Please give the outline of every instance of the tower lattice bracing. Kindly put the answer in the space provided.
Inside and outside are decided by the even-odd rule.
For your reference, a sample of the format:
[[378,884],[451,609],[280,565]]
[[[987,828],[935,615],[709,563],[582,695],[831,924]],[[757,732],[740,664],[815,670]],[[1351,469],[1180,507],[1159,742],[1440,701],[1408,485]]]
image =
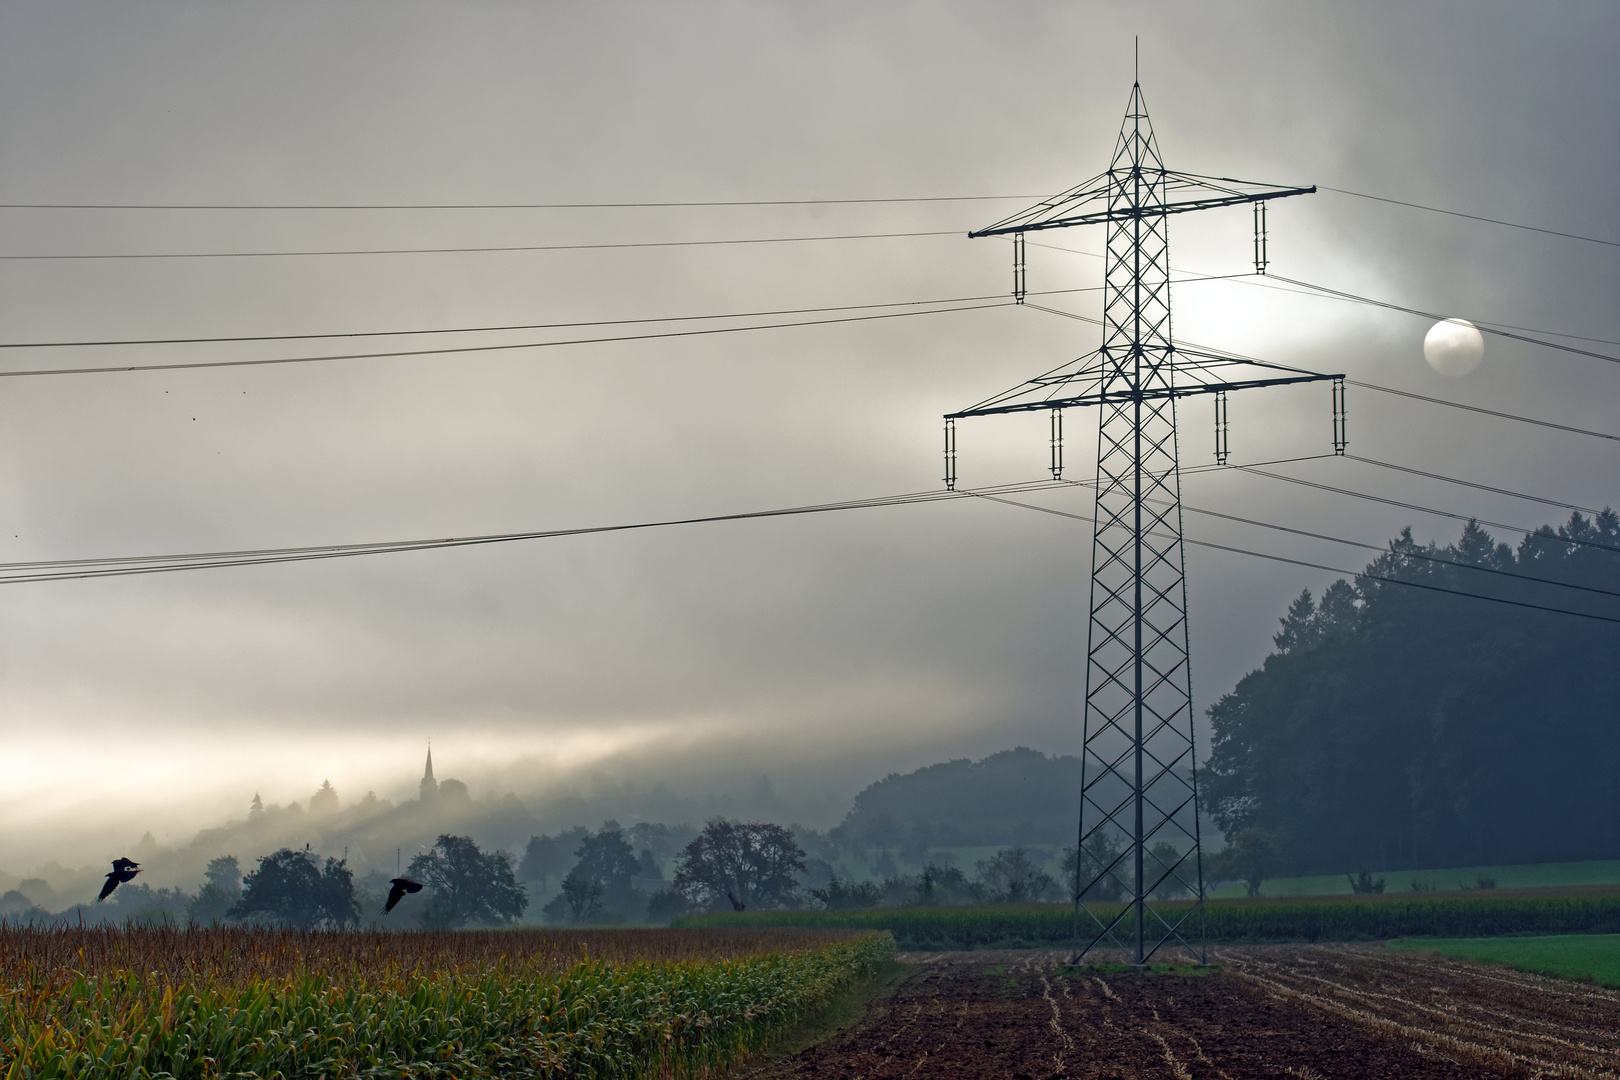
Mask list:
[[[1164,169],[1138,86],[1134,88],[1111,168],[1104,285],[1103,402],[1100,411],[1085,707],[1080,851],[1092,853],[1090,900],[1111,896],[1202,895],[1180,501],[1171,319],[1168,217],[1143,212],[1165,202]],[[1184,907],[1167,916],[1140,899],[1125,913],[1124,935],[1115,932],[1118,920],[1093,916],[1106,937],[1189,943],[1181,925],[1196,913]],[[1149,952],[1132,948],[1133,958],[1143,963]],[[1118,836],[1134,842],[1115,847]]]
[[1342,378],[1174,344],[1171,326],[1168,220],[1178,213],[1308,193],[1315,188],[1280,188],[1166,170],[1138,84],[1134,86],[1109,170],[1088,182],[971,236],[1010,235],[1015,240],[1015,299],[1026,303],[1022,233],[1098,223],[1106,228],[1102,345],[1092,353],[947,418],[947,485],[955,486],[955,421],[967,417],[1042,410],[1053,412],[1053,474],[1061,476],[1061,411],[1066,407],[1098,406],[1099,421],[1085,699],[1082,722],[1083,770],[1074,897],[1078,955],[1103,944],[1119,947],[1139,965],[1167,946],[1185,949],[1202,962],[1202,878],[1177,440],[1176,400],[1196,394],[1216,394],[1222,419],[1226,390],[1321,380]]

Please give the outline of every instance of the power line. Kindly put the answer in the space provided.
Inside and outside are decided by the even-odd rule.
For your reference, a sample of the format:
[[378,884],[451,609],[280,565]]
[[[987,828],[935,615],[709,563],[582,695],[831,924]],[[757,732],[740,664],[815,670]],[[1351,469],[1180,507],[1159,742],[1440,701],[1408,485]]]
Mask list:
[[[1441,474],[1352,455],[1319,454],[1300,457],[1253,462],[1247,464],[1221,463],[1187,467],[1180,470],[1182,476],[1236,469],[1264,477],[1461,521],[1472,521],[1524,535],[1544,535],[1536,530],[1391,499],[1311,481],[1260,471],[1274,465],[1343,458],[1458,485],[1510,496],[1574,511],[1583,511],[1595,515],[1599,511],[1524,493],[1480,484]],[[1183,503],[1183,508],[1191,512],[1239,521],[1249,524],[1339,543],[1382,550],[1379,546],[1239,517],[1215,511],[1195,508]],[[1553,535],[1554,542],[1619,552],[1620,547],[1584,540]],[[1095,487],[1095,481],[1063,480],[1064,484],[1076,487]]]
[[[1312,296],[1387,308],[1439,321],[1440,316],[1347,293],[1335,292],[1301,282],[1303,289],[1283,287],[1268,279],[1292,281],[1279,275],[1258,275],[1252,272],[1219,275],[1180,270],[1185,276],[1173,279],[1172,284],[1194,283],[1208,281],[1227,281],[1244,286],[1268,289],[1291,295]],[[1620,345],[1620,340],[1609,339],[1484,320],[1471,320],[1479,329],[1494,328],[1489,332],[1516,331],[1602,344]],[[1100,259],[1100,254],[1083,250],[1026,240],[1024,245]],[[1536,341],[1557,348],[1550,343]]]
[[[1346,379],[1349,385],[1442,406],[1515,421],[1535,426],[1613,441],[1620,441],[1620,435],[1596,431],[1487,408],[1352,379]],[[1192,342],[1183,342],[1201,350],[1256,364],[1266,363],[1253,357]],[[1087,321],[1084,317],[1034,305],[1025,305],[1033,308]]]
[[[1362,549],[1382,552],[1387,549],[1383,546],[1222,512],[1196,507],[1182,502],[1181,507],[1187,512],[1234,522],[1250,526]],[[1620,597],[1620,592],[1517,573],[1499,568],[1463,563],[1422,552],[1408,550],[1401,553],[1405,556],[1470,570],[1598,594]],[[1166,500],[1145,498],[1144,502],[1167,506],[1177,505]],[[1095,482],[1063,481],[1075,487],[1093,487]],[[1367,459],[1355,458],[1370,464],[1381,465],[1387,464]],[[1620,551],[1606,545],[1590,544],[1605,550]],[[1451,479],[1433,474],[1421,473],[1439,479]],[[1264,463],[1255,463],[1247,467],[1251,469]],[[1390,465],[1386,467],[1417,472]],[[1217,465],[1216,469],[1234,467]]]
[[[1304,289],[1288,288],[1267,280],[1267,276],[1281,280],[1291,280],[1278,275],[1258,275],[1247,273],[1228,275],[1192,275],[1177,281],[1184,282],[1197,282],[1209,280],[1232,280],[1235,284],[1272,290],[1290,295],[1307,296],[1350,303],[1360,303],[1397,310],[1427,318],[1440,318],[1432,314],[1346,293],[1326,294],[1317,286],[1309,286]],[[1528,327],[1491,320],[1474,319],[1470,321],[1478,328],[1496,328],[1492,332],[1507,330],[1601,344],[1620,345],[1620,340],[1602,338],[1540,328]]]
[[526,203],[322,204],[134,204],[80,203],[0,203],[0,209],[70,210],[190,210],[221,211],[472,210],[671,208],[894,204],[994,201],[1039,198],[1031,195],[989,195],[985,196],[953,196],[833,199],[731,200],[636,202]]
[[[1592,514],[1599,512],[1591,508],[1565,502],[1459,479],[1441,474],[1352,455],[1344,455],[1368,464],[1493,493],[1506,495],[1574,511],[1583,511]],[[1440,404],[1452,405],[1469,410],[1592,436],[1616,440],[1615,436],[1532,419],[1525,417],[1448,402],[1444,400],[1405,392],[1370,384],[1359,384],[1369,388]],[[1460,520],[1484,520],[1430,509],[1396,501],[1287,477],[1261,472],[1253,467],[1235,466],[1260,475],[1315,487],[1334,492],[1450,517]],[[1025,304],[1034,310],[1100,325],[1099,320],[1035,304]],[[1569,540],[1575,544],[1595,547],[1607,550],[1615,550],[1612,546],[1577,540]],[[1484,521],[1491,526],[1527,533],[1532,530],[1519,529],[1500,523]],[[1253,363],[1260,363],[1254,358],[1232,353],[1222,353]],[[1336,539],[1328,537],[1318,537],[1325,539]],[[1354,543],[1349,541],[1337,542]]]
[[[1348,378],[1347,384],[1396,396],[1542,427],[1612,441],[1620,441],[1619,435],[1543,420],[1505,411],[1487,408]],[[1256,358],[1191,342],[1182,342],[1201,350],[1256,364],[1266,363]],[[1084,319],[1084,317],[1033,305],[1024,305],[1066,316],[1071,318]]]
[[[510,542],[646,530],[675,526],[813,514],[886,506],[918,504],[972,497],[976,490],[933,490],[893,496],[805,505],[769,510],[659,520],[629,524],[525,532],[352,544],[204,552],[182,554],[38,561],[0,564],[0,584],[96,578],[272,564],[498,544]],[[993,486],[976,491],[1020,493],[1064,486],[1061,481],[1048,480]]]
[[[1261,467],[1321,460],[1331,460],[1340,456],[1332,453],[1324,453],[1248,463],[1250,467]],[[1182,476],[1215,472],[1223,472],[1235,467],[1230,463],[1207,463],[1207,464],[1183,467],[1179,471]],[[1085,487],[1095,487],[1096,480],[1073,481],[1065,479],[1064,484]]]
[[[1000,299],[1004,294],[927,300],[697,315],[537,324],[514,324],[487,326],[318,333],[239,335],[234,336],[26,342],[0,342],[0,349],[238,343],[270,341],[323,340],[355,338],[501,332],[674,322],[751,318],[875,309],[879,308],[960,304]],[[1091,290],[1052,290],[1033,295],[1048,295]]]
[[748,238],[716,240],[660,241],[546,245],[474,246],[427,248],[225,252],[133,253],[107,253],[0,255],[0,261],[129,260],[168,260],[214,258],[259,258],[392,255],[458,253],[498,253],[664,248],[812,242],[963,235],[957,230],[943,230],[838,235]]
[[[1488,566],[1465,563],[1416,550],[1403,550],[1398,553],[1404,557],[1455,567],[1461,569],[1606,596],[1620,597],[1620,591],[1544,578]],[[1384,546],[1330,535],[1221,512],[1202,509],[1183,504],[1183,509],[1189,512],[1289,534],[1382,553],[1389,549]],[[1166,505],[1171,505],[1160,500],[1144,500]]]
[[1347,378],[1349,385],[1429,403],[1463,410],[1556,430],[1613,441],[1620,441],[1620,435],[1591,430],[1528,417],[1521,415],[1472,405]]
[[1401,200],[1342,189],[1324,185],[1318,185],[1323,190],[1374,201],[1518,229],[1613,247],[1620,247],[1620,242],[1598,238],[1472,214],[1429,206]]
[[1523,534],[1531,531],[1515,525],[1494,521],[1474,515],[1441,510],[1419,504],[1410,503],[1295,477],[1268,472],[1252,466],[1232,465],[1233,469],[1254,475],[1314,489],[1464,522],[1471,521],[1497,528]]
[[[1464,522],[1473,522],[1527,536],[1541,536],[1539,530],[1491,520],[1477,515],[1458,513],[1303,479],[1269,472],[1254,466],[1229,465],[1222,466],[1254,475],[1341,495]],[[1570,537],[1553,535],[1547,538],[1558,543],[1610,551],[1620,551],[1616,546]]]
[[[708,518],[683,519],[626,526],[429,539],[277,548],[245,549],[161,555],[109,557],[0,563],[0,584],[7,580],[3,575],[18,571],[167,564],[176,569],[200,569],[214,566],[255,565],[255,560],[286,561],[433,549],[609,531],[649,528],[662,525],[791,515],[823,511],[935,501],[965,497],[978,492],[1017,492],[1089,486],[1088,482],[1047,480],[987,486],[979,489],[955,491],[936,490],[862,500],[854,500]],[[1316,460],[1333,455],[1314,455],[1253,463],[1265,466]],[[1185,473],[1203,473],[1229,467],[1209,465],[1189,468]],[[55,578],[19,578],[15,580],[51,580]]]
[[[1476,406],[1347,378],[1349,385],[1433,404],[1491,416],[1555,430],[1613,441],[1620,441],[1620,435],[1602,432],[1529,417],[1518,414]],[[1207,352],[1214,352],[1251,363],[1265,363],[1256,358],[1188,341],[1183,343]],[[1029,308],[1099,325],[1101,321],[1080,315],[1034,304],[1024,304]],[[1184,280],[1209,280],[1204,278]]]
[[[616,209],[852,205],[883,205],[995,201],[1040,198],[1036,195],[983,195],[971,196],[889,197],[822,199],[725,200],[523,203],[411,203],[377,204],[355,203],[304,204],[148,203],[0,203],[0,209],[130,211],[362,211]],[[1620,246],[1620,242],[1452,210],[1319,184],[1319,190],[1512,228],[1610,246]]]
[[21,370],[0,370],[0,378],[12,377],[92,374],[286,365],[365,359],[408,357],[487,352],[712,335],[761,330],[862,322],[1012,306],[1011,299],[998,302],[835,318],[717,328],[685,330],[552,341],[508,343],[492,345],[470,345],[418,350],[398,350],[301,357],[281,357],[241,360],[204,361]]
[[[1186,512],[1307,538],[1373,551],[1385,552],[1385,546],[1331,535],[1194,506],[1182,502],[1181,507]],[[1400,553],[1404,556],[1478,572],[1491,574],[1597,594],[1620,597],[1620,591],[1616,591],[1517,573],[1499,568],[1463,563],[1422,552],[1409,550]],[[1095,487],[1095,481],[1062,481],[1073,487]],[[1144,502],[1171,507],[1177,504],[1162,499],[1144,498]],[[1217,465],[1197,467],[1200,471],[1242,466]],[[1054,513],[1059,512],[1024,504],[1013,504]],[[999,497],[980,496],[1003,502],[1009,501]],[[1593,544],[1606,550],[1616,551],[1620,549]],[[1373,464],[1385,464],[1367,459],[1358,459]],[[1167,534],[1155,534],[1167,539],[1172,538]],[[1249,468],[1268,463],[1253,463]],[[1183,475],[1194,470],[1183,470]],[[1336,455],[1321,455],[1329,458]]]
[[[675,526],[780,517],[977,498],[1095,524],[1094,518],[1008,499],[1004,496],[1085,485],[1069,481],[1047,480],[963,490],[935,490],[892,496],[756,511],[605,526],[360,544],[205,552],[188,554],[0,563],[0,584],[77,580],[286,563],[499,544],[521,541],[646,530]],[[1184,536],[1188,544],[1352,576],[1360,576],[1404,586],[1615,623],[1619,618],[1444,588],[1366,572],[1357,572]],[[1404,553],[1436,562],[1585,591],[1616,595],[1605,590],[1513,574],[1492,568],[1471,566],[1412,552]],[[1210,511],[1193,511],[1244,523],[1377,550],[1375,546]]]
[[[1620,618],[1469,592],[1362,571],[1350,571],[1322,564],[1181,536],[1183,542],[1192,545],[1354,577],[1375,580],[1391,584],[1547,612],[1620,624]],[[1095,518],[976,492],[977,497],[1011,506],[1090,523],[1095,527]]]
[[[1278,275],[1270,275],[1277,280],[1300,286],[1325,295],[1338,297],[1360,303],[1414,315],[1437,321],[1446,320],[1446,316],[1420,310]],[[1473,324],[1483,332],[1513,340],[1538,345],[1552,349],[1620,364],[1620,357],[1613,356],[1502,329],[1484,322]]]
[[[1346,379],[1349,385],[1434,404],[1515,421],[1551,429],[1613,441],[1620,441],[1620,435],[1611,434],[1528,417],[1518,414],[1481,407],[1351,379]],[[1101,326],[1101,320],[1036,304],[1027,303],[1021,306],[1042,312]],[[1215,353],[1254,364],[1266,364],[1257,358],[1188,341],[1181,343],[1208,352]],[[1181,280],[1209,280],[1204,278],[1190,278]]]
[[1487,492],[1516,498],[1558,508],[1591,514],[1600,513],[1596,509],[1470,481],[1407,466],[1403,466],[1346,453],[1344,456],[1353,460],[1390,470],[1423,477]]

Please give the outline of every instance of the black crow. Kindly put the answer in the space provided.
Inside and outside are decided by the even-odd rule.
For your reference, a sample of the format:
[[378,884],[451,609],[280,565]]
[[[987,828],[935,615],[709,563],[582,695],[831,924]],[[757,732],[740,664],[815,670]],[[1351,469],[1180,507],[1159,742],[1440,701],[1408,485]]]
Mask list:
[[738,900],[733,893],[728,891],[726,895],[733,907],[735,911],[739,912],[744,911],[746,907],[746,903]]
[[424,884],[402,877],[391,879],[391,888],[384,907],[384,914],[390,912],[407,893],[417,893],[424,888]]
[[98,897],[97,902],[103,901],[111,895],[120,883],[126,883],[134,879],[140,871],[140,864],[126,858],[119,858],[112,861],[113,870],[106,875],[106,881],[103,886]]

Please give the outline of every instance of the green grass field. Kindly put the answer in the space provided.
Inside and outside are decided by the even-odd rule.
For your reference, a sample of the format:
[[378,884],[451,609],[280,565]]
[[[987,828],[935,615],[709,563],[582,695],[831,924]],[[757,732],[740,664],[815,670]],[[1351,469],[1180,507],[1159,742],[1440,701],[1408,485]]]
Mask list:
[[[1385,878],[1387,893],[1410,893],[1415,881],[1426,891],[1454,892],[1477,887],[1479,877],[1494,878],[1497,889],[1535,889],[1601,885],[1620,885],[1620,859],[1576,862],[1463,867],[1397,871],[1372,871],[1373,878]],[[1267,898],[1351,895],[1352,890],[1344,872],[1336,874],[1270,879],[1262,885],[1261,896]],[[992,858],[1002,846],[936,848],[936,856],[944,855],[971,877],[978,861]],[[1030,844],[1029,851],[1046,872],[1059,876],[1063,849],[1051,844]],[[851,862],[838,864],[839,874],[858,880],[875,877],[868,867]],[[1209,892],[1211,899],[1241,898],[1246,894],[1243,885],[1231,882]],[[915,874],[915,868],[907,865],[903,871]]]
[[[1407,893],[1414,881],[1437,892],[1451,892],[1474,887],[1479,877],[1494,878],[1498,889],[1557,888],[1575,886],[1620,884],[1620,860],[1467,867],[1441,869],[1371,872],[1374,878],[1384,877],[1386,893]],[[1268,898],[1351,894],[1352,890],[1345,874],[1273,879],[1262,883],[1261,895]],[[1213,898],[1242,897],[1245,891],[1241,884],[1230,884],[1208,894]]]
[[[1583,888],[1449,893],[1402,893],[1349,897],[1328,896],[1209,902],[1198,921],[1209,942],[1234,943],[1394,940],[1402,938],[1455,939],[1498,936],[1620,933],[1620,889],[1588,886]],[[675,920],[675,925],[695,928],[793,926],[888,930],[903,949],[1048,947],[1073,942],[1073,909],[1067,904],[879,907],[847,911],[801,910],[706,914]],[[1183,901],[1158,905],[1171,920],[1190,906]],[[1098,905],[1099,914],[1111,918],[1118,905]]]
[[1605,986],[1620,987],[1620,934],[1577,934],[1534,937],[1445,939],[1411,939],[1388,942],[1388,948],[1403,950],[1434,951],[1444,955],[1494,964],[1500,964],[1535,973],[1592,982]]

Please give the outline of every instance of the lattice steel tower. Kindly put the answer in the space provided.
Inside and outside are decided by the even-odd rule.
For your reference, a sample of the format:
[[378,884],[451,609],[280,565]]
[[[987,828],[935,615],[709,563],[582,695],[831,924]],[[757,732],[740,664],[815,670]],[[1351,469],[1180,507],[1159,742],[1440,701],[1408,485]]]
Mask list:
[[1174,344],[1171,333],[1168,219],[1172,214],[1250,203],[1255,205],[1256,273],[1265,273],[1265,201],[1314,192],[1315,187],[1275,187],[1165,169],[1138,83],[1133,88],[1112,162],[1106,173],[970,236],[1011,236],[1014,247],[1014,297],[1025,304],[1024,233],[1098,223],[1107,230],[1102,346],[1081,358],[946,418],[946,486],[956,485],[955,421],[968,417],[1046,410],[1051,414],[1053,477],[1062,478],[1062,409],[1096,405],[1100,412],[1083,739],[1079,850],[1074,888],[1076,956],[1107,943],[1123,949],[1140,965],[1165,946],[1182,946],[1203,962],[1203,882],[1198,823],[1175,400],[1195,394],[1215,394],[1217,461],[1226,461],[1225,394],[1229,390],[1333,379],[1335,451],[1344,452],[1342,378]]

